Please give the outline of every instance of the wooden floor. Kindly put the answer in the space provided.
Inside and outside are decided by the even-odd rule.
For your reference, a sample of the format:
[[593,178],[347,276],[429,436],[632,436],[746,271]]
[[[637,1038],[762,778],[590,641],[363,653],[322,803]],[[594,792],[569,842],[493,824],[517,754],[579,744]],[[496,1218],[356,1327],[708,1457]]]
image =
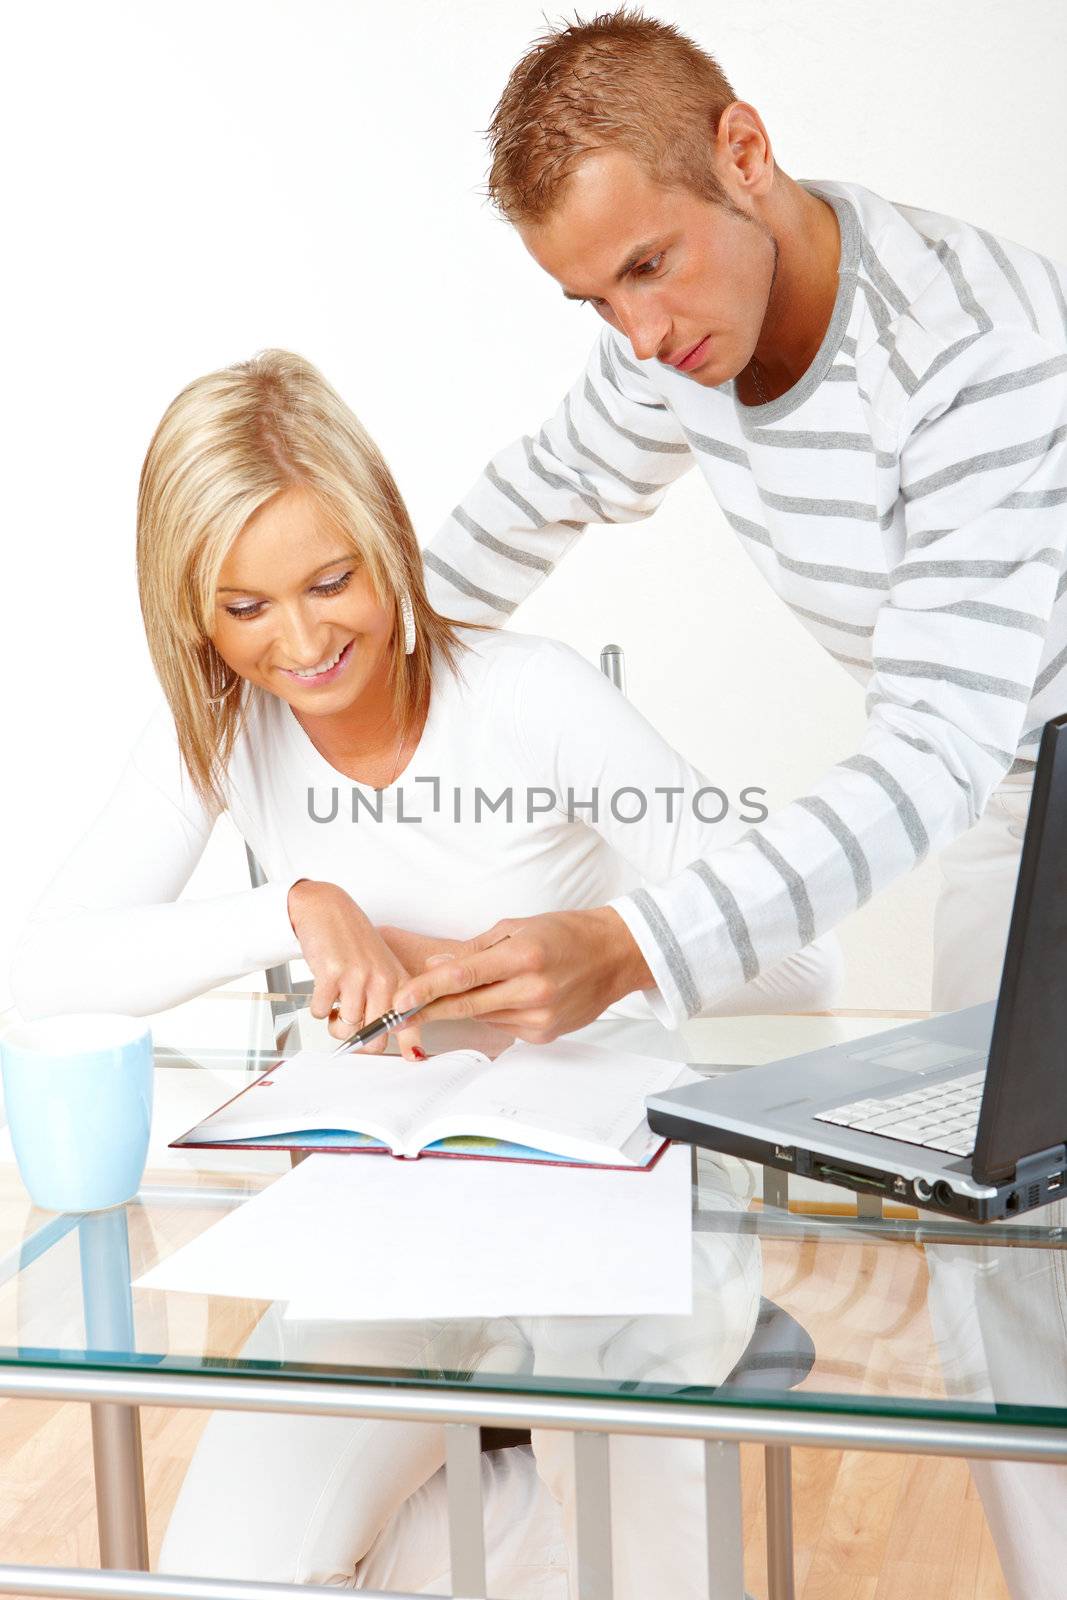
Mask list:
[[[993,1600],[1011,1600],[966,1461],[822,1449],[793,1451],[795,1573],[798,1600]],[[806,1386],[816,1390],[859,1390],[944,1395],[926,1310],[926,1262],[920,1248],[871,1248],[867,1261],[858,1262],[856,1245],[763,1243],[764,1294],[786,1306],[811,1334],[817,1352],[833,1351],[832,1362],[824,1364],[820,1353]],[[766,1596],[762,1448],[742,1448],[746,1585],[754,1596]],[[841,1337],[842,1317],[853,1332],[849,1343]]]
[[[798,1600],[931,1600],[1008,1600],[1008,1593],[965,1462],[828,1451],[798,1451],[794,1453],[795,1555]],[[766,1595],[762,1521],[762,1466],[756,1446],[743,1449],[744,1470],[747,1587],[756,1596]]]
[[[795,1545],[798,1600],[1010,1600],[967,1466],[961,1461],[821,1450],[794,1451]],[[819,1354],[808,1387],[892,1392],[904,1382],[913,1393],[941,1394],[940,1374],[925,1310],[925,1259],[920,1248],[873,1248],[861,1263],[856,1248],[822,1243],[764,1243],[764,1293],[785,1306],[810,1331]],[[0,1561],[64,1566],[98,1563],[87,1406],[0,1400]],[[142,1413],[151,1556],[154,1560],[184,1472],[206,1414],[148,1407]],[[758,1598],[766,1595],[763,1535],[762,1450],[746,1446],[743,1455],[747,1587]],[[237,1350],[254,1325],[252,1308],[228,1300],[209,1301],[211,1348],[218,1353]],[[0,1342],[9,1342],[5,1298],[13,1284],[0,1291]],[[173,1245],[191,1224],[187,1211],[175,1214]],[[148,1264],[132,1239],[135,1271]],[[22,1327],[23,1342],[32,1342],[32,1331]],[[155,1247],[163,1243],[157,1224]]]

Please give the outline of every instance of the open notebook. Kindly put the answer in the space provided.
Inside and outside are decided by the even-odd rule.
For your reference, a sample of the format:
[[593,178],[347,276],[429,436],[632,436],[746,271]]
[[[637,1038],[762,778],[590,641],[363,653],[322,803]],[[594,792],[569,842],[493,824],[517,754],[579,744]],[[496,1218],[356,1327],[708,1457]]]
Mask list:
[[545,1046],[514,1044],[493,1061],[479,1051],[453,1051],[416,1064],[391,1056],[303,1052],[278,1064],[234,1098],[172,1143],[175,1147],[284,1148],[306,1150],[369,1151],[411,1157],[424,1154],[559,1162],[642,1169],[650,1167],[667,1143],[647,1127],[644,1099],[688,1077],[689,1070],[676,1061],[626,1054],[596,1046],[563,1041]]

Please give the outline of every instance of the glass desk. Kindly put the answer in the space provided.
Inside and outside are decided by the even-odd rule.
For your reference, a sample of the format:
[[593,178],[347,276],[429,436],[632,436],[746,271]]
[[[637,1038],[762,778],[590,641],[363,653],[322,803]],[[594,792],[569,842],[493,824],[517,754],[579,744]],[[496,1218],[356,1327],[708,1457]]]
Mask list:
[[[699,1440],[704,1453],[708,1593],[712,1600],[742,1600],[739,1444],[766,1446],[769,1596],[781,1600],[792,1593],[789,1448],[793,1445],[1067,1463],[1067,1236],[1061,1203],[1017,1224],[979,1227],[908,1210],[857,1213],[854,1195],[815,1186],[787,1195],[745,1164],[699,1151],[693,1167],[694,1312],[690,1318],[558,1318],[515,1324],[509,1337],[470,1358],[464,1327],[437,1323],[429,1339],[367,1342],[365,1326],[334,1324],[328,1341],[294,1331],[279,1352],[265,1334],[278,1310],[262,1302],[131,1289],[131,1280],[283,1175],[291,1163],[286,1152],[171,1151],[167,1143],[277,1059],[314,1040],[317,1023],[298,1022],[280,999],[222,990],[151,1019],[156,1046],[156,1104],[148,1165],[137,1200],[105,1213],[55,1216],[31,1208],[16,1172],[6,1129],[0,1130],[0,1394],[90,1405],[102,1572],[0,1565],[0,1593],[207,1597],[293,1592],[292,1587],[145,1575],[148,1564],[139,1414],[140,1405],[442,1423],[454,1594],[485,1595],[481,1429],[532,1429],[573,1438],[575,1556],[582,1600],[602,1600],[613,1593],[609,1437]],[[900,1024],[898,1015],[721,1019],[693,1024],[689,1037],[701,1065],[716,1072]]]

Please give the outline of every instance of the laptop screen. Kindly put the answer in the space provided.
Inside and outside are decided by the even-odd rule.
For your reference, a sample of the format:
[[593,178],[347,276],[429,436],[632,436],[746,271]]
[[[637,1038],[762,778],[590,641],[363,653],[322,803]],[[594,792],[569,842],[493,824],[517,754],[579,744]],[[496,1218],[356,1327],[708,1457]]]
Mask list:
[[1067,715],[1048,721],[1042,735],[992,1035],[986,1083],[972,1164],[973,1174],[981,1182],[1004,1182],[1014,1175],[1017,1160],[1067,1141]]

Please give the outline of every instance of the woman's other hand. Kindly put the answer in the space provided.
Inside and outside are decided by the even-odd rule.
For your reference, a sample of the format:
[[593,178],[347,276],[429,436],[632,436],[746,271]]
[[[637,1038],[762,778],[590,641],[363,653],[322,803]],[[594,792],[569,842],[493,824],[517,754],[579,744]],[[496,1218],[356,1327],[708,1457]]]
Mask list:
[[[476,1050],[493,1059],[515,1041],[515,1033],[477,1017],[471,1019],[431,1023],[429,1032],[422,1035],[431,1054],[462,1049]],[[377,930],[404,969],[414,974],[436,963],[452,959],[457,949],[457,940],[433,936],[380,924]]]
[[[410,974],[354,900],[338,884],[302,878],[290,888],[287,902],[289,918],[315,982],[309,1006],[312,1016],[325,1020],[337,1008],[329,1023],[329,1033],[340,1041],[388,1010],[395,992]],[[415,1022],[395,1034],[401,1052],[408,1060],[421,1058],[421,1035]],[[381,1053],[385,1050],[389,1035],[384,1034],[358,1053]]]

